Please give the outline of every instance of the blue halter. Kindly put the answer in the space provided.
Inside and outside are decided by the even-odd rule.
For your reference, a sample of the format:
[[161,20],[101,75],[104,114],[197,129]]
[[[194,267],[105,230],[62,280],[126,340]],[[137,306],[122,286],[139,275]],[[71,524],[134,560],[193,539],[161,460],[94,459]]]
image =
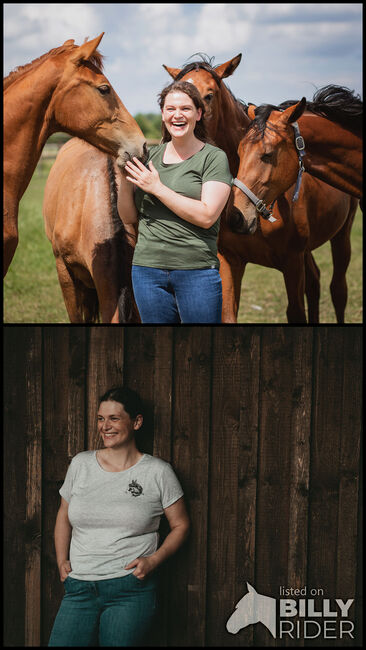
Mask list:
[[[300,133],[299,127],[297,122],[291,123],[295,133],[295,146],[298,152],[299,164],[299,169],[293,198],[293,202],[297,201],[299,194],[303,173],[305,170],[303,159],[306,154],[305,149],[305,143],[303,138]],[[267,209],[263,201],[256,196],[244,183],[237,178],[235,178],[233,184],[239,188],[250,200],[255,205],[257,210],[262,216],[264,218],[271,222],[277,221],[270,210]],[[274,200],[270,208],[272,209],[275,202]]]

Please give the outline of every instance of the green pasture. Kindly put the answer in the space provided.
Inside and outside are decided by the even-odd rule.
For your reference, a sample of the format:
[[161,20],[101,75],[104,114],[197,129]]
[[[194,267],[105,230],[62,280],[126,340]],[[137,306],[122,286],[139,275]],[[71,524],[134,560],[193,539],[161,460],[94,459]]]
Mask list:
[[[19,217],[19,245],[12,263],[4,282],[4,323],[69,323],[58,280],[52,248],[45,234],[42,213],[42,205],[44,185],[51,165],[50,161],[41,160],[25,193],[20,204]],[[248,263],[243,281],[238,323],[287,323],[286,314],[287,300],[282,274],[275,270]],[[352,230],[352,256],[347,275],[348,289],[348,302],[346,312],[346,323],[362,323],[362,213],[359,208]],[[315,259],[321,271],[321,290],[320,319],[321,323],[335,323],[336,321],[329,290],[332,272],[332,262],[329,242],[314,252]]]

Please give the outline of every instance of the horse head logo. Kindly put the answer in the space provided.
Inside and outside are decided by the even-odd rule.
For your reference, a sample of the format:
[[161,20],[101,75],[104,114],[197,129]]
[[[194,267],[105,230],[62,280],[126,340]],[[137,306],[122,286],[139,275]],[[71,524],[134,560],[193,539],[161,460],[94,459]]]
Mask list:
[[276,599],[259,594],[249,583],[247,583],[248,592],[237,604],[234,611],[227,621],[226,628],[228,632],[235,634],[248,625],[260,622],[264,624],[269,630],[274,638],[276,638]]

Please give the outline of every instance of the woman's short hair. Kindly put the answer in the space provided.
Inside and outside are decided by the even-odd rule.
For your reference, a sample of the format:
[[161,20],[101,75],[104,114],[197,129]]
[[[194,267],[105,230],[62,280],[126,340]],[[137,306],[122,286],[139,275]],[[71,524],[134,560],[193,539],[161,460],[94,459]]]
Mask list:
[[136,391],[124,386],[114,386],[103,394],[99,399],[99,403],[107,401],[115,401],[121,403],[123,406],[125,411],[129,414],[131,418],[135,418],[139,415],[143,415],[143,403],[141,397]]
[[[189,96],[197,109],[202,109],[202,114],[200,120],[197,121],[194,131],[195,136],[200,140],[204,142],[209,141],[204,123],[205,106],[200,93],[193,83],[184,81],[174,81],[167,86],[166,86],[158,96],[158,102],[161,110],[163,110],[166,97],[170,92],[183,92]],[[171,137],[166,127],[164,122],[162,122],[162,142],[167,142],[171,140]]]

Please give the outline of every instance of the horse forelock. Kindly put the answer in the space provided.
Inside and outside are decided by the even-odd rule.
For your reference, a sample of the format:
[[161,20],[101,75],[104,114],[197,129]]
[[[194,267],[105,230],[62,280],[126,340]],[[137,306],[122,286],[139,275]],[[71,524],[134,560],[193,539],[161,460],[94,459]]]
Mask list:
[[[72,44],[67,45],[63,45],[52,49],[31,62],[22,66],[18,66],[5,77],[3,81],[3,88],[4,90],[23,75],[35,69],[45,61],[48,59],[64,54],[66,52],[70,52],[80,46]],[[88,60],[98,68],[102,73],[103,69],[103,55],[96,49],[91,57]]]
[[[181,80],[183,76],[193,71],[197,71],[201,69],[206,71],[210,73],[216,82],[219,87],[220,87],[222,81],[218,74],[215,71],[214,67],[212,67],[211,62],[214,57],[211,57],[210,61],[207,60],[197,61],[187,64],[183,67],[178,75],[177,74],[176,81]],[[202,58],[208,55],[201,54]]]
[[264,138],[265,132],[267,128],[276,132],[278,132],[278,130],[274,124],[268,121],[270,114],[275,110],[282,110],[277,106],[268,104],[259,106],[255,109],[255,119],[251,123],[247,132],[249,140],[256,141]]

